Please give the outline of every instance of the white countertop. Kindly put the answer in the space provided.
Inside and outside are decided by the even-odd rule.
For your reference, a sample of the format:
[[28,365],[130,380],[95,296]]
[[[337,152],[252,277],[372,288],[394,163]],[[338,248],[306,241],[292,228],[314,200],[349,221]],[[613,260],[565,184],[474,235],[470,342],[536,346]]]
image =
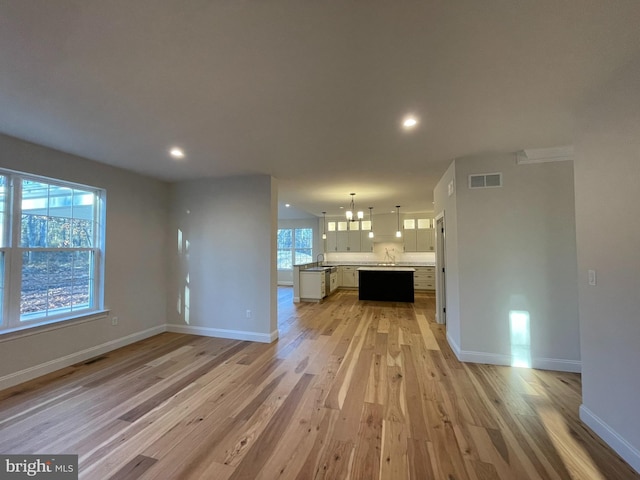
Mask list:
[[408,267],[388,266],[373,266],[369,267],[360,267],[356,269],[359,271],[385,271],[406,272],[416,272],[415,268]]

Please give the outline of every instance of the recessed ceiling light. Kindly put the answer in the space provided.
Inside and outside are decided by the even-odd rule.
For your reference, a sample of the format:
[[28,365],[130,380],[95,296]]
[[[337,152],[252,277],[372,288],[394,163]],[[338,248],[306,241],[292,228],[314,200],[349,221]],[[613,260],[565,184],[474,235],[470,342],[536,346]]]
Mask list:
[[285,206],[287,208],[291,207],[290,206],[290,204],[286,203]]
[[184,151],[180,148],[176,147],[174,147],[170,149],[170,152],[169,152],[172,157],[177,159],[181,159],[185,157]]
[[411,129],[415,127],[418,123],[418,121],[416,117],[412,116],[408,116],[406,117],[405,117],[402,123],[403,127],[406,129]]

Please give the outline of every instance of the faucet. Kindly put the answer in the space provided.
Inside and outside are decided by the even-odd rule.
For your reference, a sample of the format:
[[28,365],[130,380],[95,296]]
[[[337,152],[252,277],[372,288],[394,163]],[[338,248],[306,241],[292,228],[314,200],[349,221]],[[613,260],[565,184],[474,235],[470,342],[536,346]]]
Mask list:
[[[319,264],[320,264],[321,263],[320,258],[322,258],[322,263],[324,262],[325,258],[323,253],[321,253],[317,255],[316,259],[316,263]],[[317,265],[319,266],[321,265]]]
[[[385,255],[384,260],[386,263],[388,260],[391,264],[395,264],[395,255],[390,254],[389,249],[387,248],[385,248]],[[391,251],[395,252],[395,248]]]

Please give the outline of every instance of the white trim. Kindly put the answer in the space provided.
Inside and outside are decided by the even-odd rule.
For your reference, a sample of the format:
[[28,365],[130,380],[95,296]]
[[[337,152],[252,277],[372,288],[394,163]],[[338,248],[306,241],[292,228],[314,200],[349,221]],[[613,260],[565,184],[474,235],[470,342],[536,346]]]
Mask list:
[[278,338],[278,330],[273,331],[269,334],[256,332],[221,329],[208,327],[196,326],[178,325],[166,324],[167,331],[171,332],[188,334],[230,339],[251,341],[265,343],[271,343]]
[[471,351],[460,351],[459,360],[465,362],[485,364],[499,365],[506,366],[511,366],[511,356],[499,354],[483,352]]
[[460,353],[460,349],[459,347],[450,335],[448,329],[447,331],[446,338],[453,352],[454,353],[458,360],[462,361]]
[[574,151],[573,146],[562,146],[562,147],[527,149],[522,150],[516,153],[516,162],[518,165],[525,164],[532,164],[552,162],[563,161],[570,161],[574,159]]
[[582,361],[562,359],[542,358],[532,358],[532,368],[547,370],[563,371],[564,372],[581,373],[582,369]]
[[166,325],[161,325],[117,339],[77,352],[13,373],[0,377],[0,390],[19,384],[88,359],[156,335],[166,331]]
[[278,281],[277,284],[279,286],[293,286],[293,281]]
[[[447,331],[447,340],[453,352],[459,361],[464,362],[496,365],[511,366],[511,356],[507,355],[483,352],[469,351],[463,351],[455,342]],[[543,358],[532,358],[532,368],[546,370],[551,370],[577,373],[581,373],[581,362],[572,360]]]
[[579,418],[600,437],[633,468],[636,472],[640,473],[640,451],[633,446],[587,407],[583,403],[579,409]]
[[24,337],[43,333],[49,331],[76,325],[106,318],[109,314],[111,310],[99,310],[97,311],[91,311],[77,315],[71,318],[62,318],[51,320],[46,320],[40,323],[30,324],[21,327],[10,329],[0,331],[0,343],[13,340]]

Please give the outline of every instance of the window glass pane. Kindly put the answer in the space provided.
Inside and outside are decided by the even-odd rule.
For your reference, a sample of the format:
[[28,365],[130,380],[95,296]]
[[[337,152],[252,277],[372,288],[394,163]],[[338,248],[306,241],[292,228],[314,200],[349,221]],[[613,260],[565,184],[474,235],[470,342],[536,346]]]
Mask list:
[[313,230],[309,228],[302,229],[295,229],[295,249],[306,248],[311,248],[313,243]]
[[8,188],[7,177],[0,175],[0,247],[7,246],[7,240],[8,225],[4,225],[8,220],[7,212],[8,200],[7,202]]
[[413,219],[404,219],[403,221],[404,229],[415,229],[415,220]]
[[336,229],[336,222],[328,222],[327,227],[328,225],[328,231],[335,231]]
[[349,222],[349,229],[353,231],[361,229],[360,228],[360,223],[357,221],[353,222]]
[[28,320],[39,317],[62,314],[94,306],[91,294],[94,280],[93,251],[46,251],[30,250],[23,253],[21,297],[20,312],[21,320]]
[[306,249],[299,249],[295,251],[295,264],[304,264],[313,262],[312,254],[312,250],[313,249],[310,248]]
[[346,231],[347,229],[347,222],[345,221],[339,221],[338,224],[338,231]]
[[29,314],[46,313],[47,309],[48,285],[49,276],[48,271],[48,266],[49,252],[30,251],[23,253],[21,301],[20,313],[21,317]]
[[292,258],[292,253],[291,249],[281,250],[279,249],[277,252],[277,268],[282,270],[285,269],[292,269],[293,265]]
[[431,225],[431,219],[419,219],[417,220],[418,224],[418,229],[427,229],[432,228]]
[[83,219],[73,219],[71,225],[70,239],[72,247],[81,247],[88,248],[93,247],[94,230],[93,228],[94,224],[92,221]]
[[0,326],[3,322],[3,311],[4,313],[3,305],[5,294],[4,276],[5,268],[5,252],[0,250]]
[[286,248],[292,248],[292,229],[278,229],[277,236],[277,248],[281,249]]
[[21,247],[28,248],[38,247],[57,248],[93,247],[95,230],[94,205],[97,196],[92,192],[27,180],[22,180],[22,189]]
[[92,296],[94,279],[94,256],[93,251],[79,251],[73,252],[72,281],[72,300],[71,305],[74,310],[92,307],[94,304]]

